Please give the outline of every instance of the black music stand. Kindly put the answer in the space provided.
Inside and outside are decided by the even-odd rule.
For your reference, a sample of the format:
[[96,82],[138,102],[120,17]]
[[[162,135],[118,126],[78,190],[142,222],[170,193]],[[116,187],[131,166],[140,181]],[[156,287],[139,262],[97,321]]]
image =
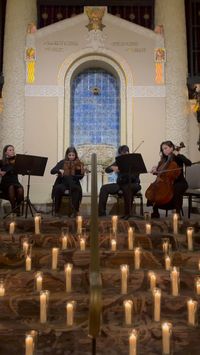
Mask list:
[[24,202],[25,206],[25,218],[27,218],[28,211],[28,207],[30,211],[32,216],[33,216],[33,208],[36,213],[37,211],[35,207],[31,202],[29,197],[30,187],[30,176],[43,176],[48,158],[46,157],[35,156],[31,155],[21,154],[17,154],[15,160],[15,171],[17,174],[26,175],[28,176],[27,190],[27,194]]
[[[128,175],[128,180],[129,188],[131,191],[131,176],[136,175],[143,173],[147,173],[147,170],[145,165],[141,154],[139,153],[132,153],[130,154],[124,154],[116,157],[116,162],[120,172]],[[129,211],[131,211],[131,195],[130,193],[129,207]]]

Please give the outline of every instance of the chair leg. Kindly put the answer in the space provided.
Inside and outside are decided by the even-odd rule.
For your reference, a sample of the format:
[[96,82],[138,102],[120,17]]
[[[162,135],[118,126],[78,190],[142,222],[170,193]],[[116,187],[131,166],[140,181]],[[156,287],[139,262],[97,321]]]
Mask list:
[[140,200],[140,215],[143,216],[144,215],[143,204],[143,198],[141,195]]
[[192,208],[192,196],[188,196],[188,218],[190,219],[191,212]]

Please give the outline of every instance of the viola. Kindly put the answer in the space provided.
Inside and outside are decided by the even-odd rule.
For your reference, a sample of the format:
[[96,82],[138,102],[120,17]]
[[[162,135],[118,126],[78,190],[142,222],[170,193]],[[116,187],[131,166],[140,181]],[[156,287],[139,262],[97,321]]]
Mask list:
[[[172,200],[173,196],[173,186],[174,182],[176,179],[181,173],[181,169],[173,159],[173,153],[169,160],[168,159],[165,163],[161,162],[158,164],[157,173],[157,177],[155,181],[149,186],[145,193],[146,198],[153,204],[160,205],[164,205],[168,203]],[[175,147],[175,150],[178,151],[182,148],[186,147],[182,141],[179,146]]]

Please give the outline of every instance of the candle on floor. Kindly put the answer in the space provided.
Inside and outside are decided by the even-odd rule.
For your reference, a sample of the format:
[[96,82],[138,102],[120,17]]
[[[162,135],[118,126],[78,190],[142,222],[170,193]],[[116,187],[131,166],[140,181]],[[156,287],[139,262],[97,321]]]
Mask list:
[[68,240],[68,236],[62,236],[62,240],[61,238],[62,242],[62,250],[66,250],[67,248]]
[[195,290],[197,295],[200,295],[200,277],[196,277],[195,280]]
[[171,268],[171,257],[168,255],[166,255],[165,258],[165,268],[168,272]]
[[157,282],[156,277],[156,273],[152,271],[149,271],[148,275],[150,286],[150,290],[154,290],[152,289],[156,287],[156,280]]
[[187,301],[188,315],[188,324],[194,326],[197,324],[197,310],[198,302],[194,300],[191,299]]
[[165,255],[168,254],[169,250],[169,239],[168,238],[164,238],[163,241],[162,245],[163,251]]
[[112,227],[113,233],[115,233],[116,235],[117,231],[118,217],[119,216],[114,215],[116,216],[112,216]]
[[141,249],[140,247],[136,247],[134,250],[134,265],[136,270],[140,269],[141,257]]
[[5,287],[4,282],[2,279],[0,282],[0,297],[3,297],[5,294]]
[[145,211],[144,214],[144,220],[147,221],[151,220],[151,214],[149,212]]
[[32,336],[29,332],[26,336],[25,341],[25,355],[33,355],[34,353],[34,339],[33,334]]
[[133,304],[132,300],[124,300],[123,302],[125,314],[125,324],[127,325],[131,325],[132,323],[132,314]]
[[116,239],[111,239],[111,251],[116,251],[117,247],[117,243]]
[[200,260],[199,258],[198,264],[198,268],[200,271]]
[[64,268],[65,272],[66,286],[66,292],[71,292],[72,290],[72,274],[73,264],[69,263],[68,263],[66,264],[65,264]]
[[173,232],[175,235],[178,234],[178,215],[179,214],[175,213],[173,215]]
[[188,227],[187,230],[187,239],[188,249],[189,251],[193,251],[193,234],[194,230],[193,227]]
[[172,295],[174,296],[178,296],[179,294],[179,287],[180,277],[180,273],[178,268],[174,266],[173,268],[172,266],[172,269],[170,273],[171,281]]
[[29,242],[28,238],[25,238],[23,239],[22,248],[25,256],[27,256],[29,249]]
[[127,286],[128,276],[129,266],[125,264],[124,264],[120,266],[121,272],[121,292],[122,294],[126,294],[127,292]]
[[25,260],[26,260],[25,264],[26,262],[26,271],[31,271],[31,262],[32,264],[31,256],[29,255],[27,255]]
[[82,216],[77,216],[77,234],[81,234],[82,232],[82,223],[83,221]]
[[166,322],[162,324],[162,351],[163,355],[170,355],[171,351],[171,342],[172,328],[172,324]]
[[40,322],[42,323],[46,323],[47,321],[47,313],[49,297],[49,291],[45,290],[40,292]]
[[133,227],[129,227],[128,230],[128,248],[129,250],[133,250],[134,246],[134,229]]
[[12,235],[14,234],[15,230],[15,222],[11,222],[9,226],[9,234]]
[[40,234],[41,219],[41,215],[40,214],[36,214],[34,218],[35,226],[35,234],[37,234],[35,235]]
[[69,302],[68,301],[66,305],[67,317],[67,326],[73,326],[74,322],[74,312],[75,302],[73,301]]
[[154,309],[154,321],[160,321],[160,317],[161,303],[161,290],[158,288],[154,288],[152,291],[153,295]]
[[80,249],[81,251],[85,251],[86,246],[86,242],[85,238],[80,238]]
[[59,248],[52,248],[52,270],[56,270],[57,269],[58,259]]
[[133,329],[131,332],[130,336],[129,337],[129,355],[137,355],[137,340],[138,334],[136,329]]
[[151,235],[151,223],[146,223],[146,233],[147,235]]
[[36,291],[40,292],[42,289],[43,277],[43,273],[39,271],[39,273],[38,271],[35,275],[35,287]]

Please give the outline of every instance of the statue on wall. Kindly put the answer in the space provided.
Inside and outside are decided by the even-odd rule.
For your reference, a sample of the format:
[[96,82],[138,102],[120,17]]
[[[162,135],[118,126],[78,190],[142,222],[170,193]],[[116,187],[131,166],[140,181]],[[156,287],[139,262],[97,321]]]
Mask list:
[[91,31],[93,30],[95,31],[99,30],[102,31],[105,26],[105,25],[102,24],[102,19],[105,13],[105,7],[88,7],[88,6],[84,8],[89,19],[89,24],[86,26],[90,32]]

